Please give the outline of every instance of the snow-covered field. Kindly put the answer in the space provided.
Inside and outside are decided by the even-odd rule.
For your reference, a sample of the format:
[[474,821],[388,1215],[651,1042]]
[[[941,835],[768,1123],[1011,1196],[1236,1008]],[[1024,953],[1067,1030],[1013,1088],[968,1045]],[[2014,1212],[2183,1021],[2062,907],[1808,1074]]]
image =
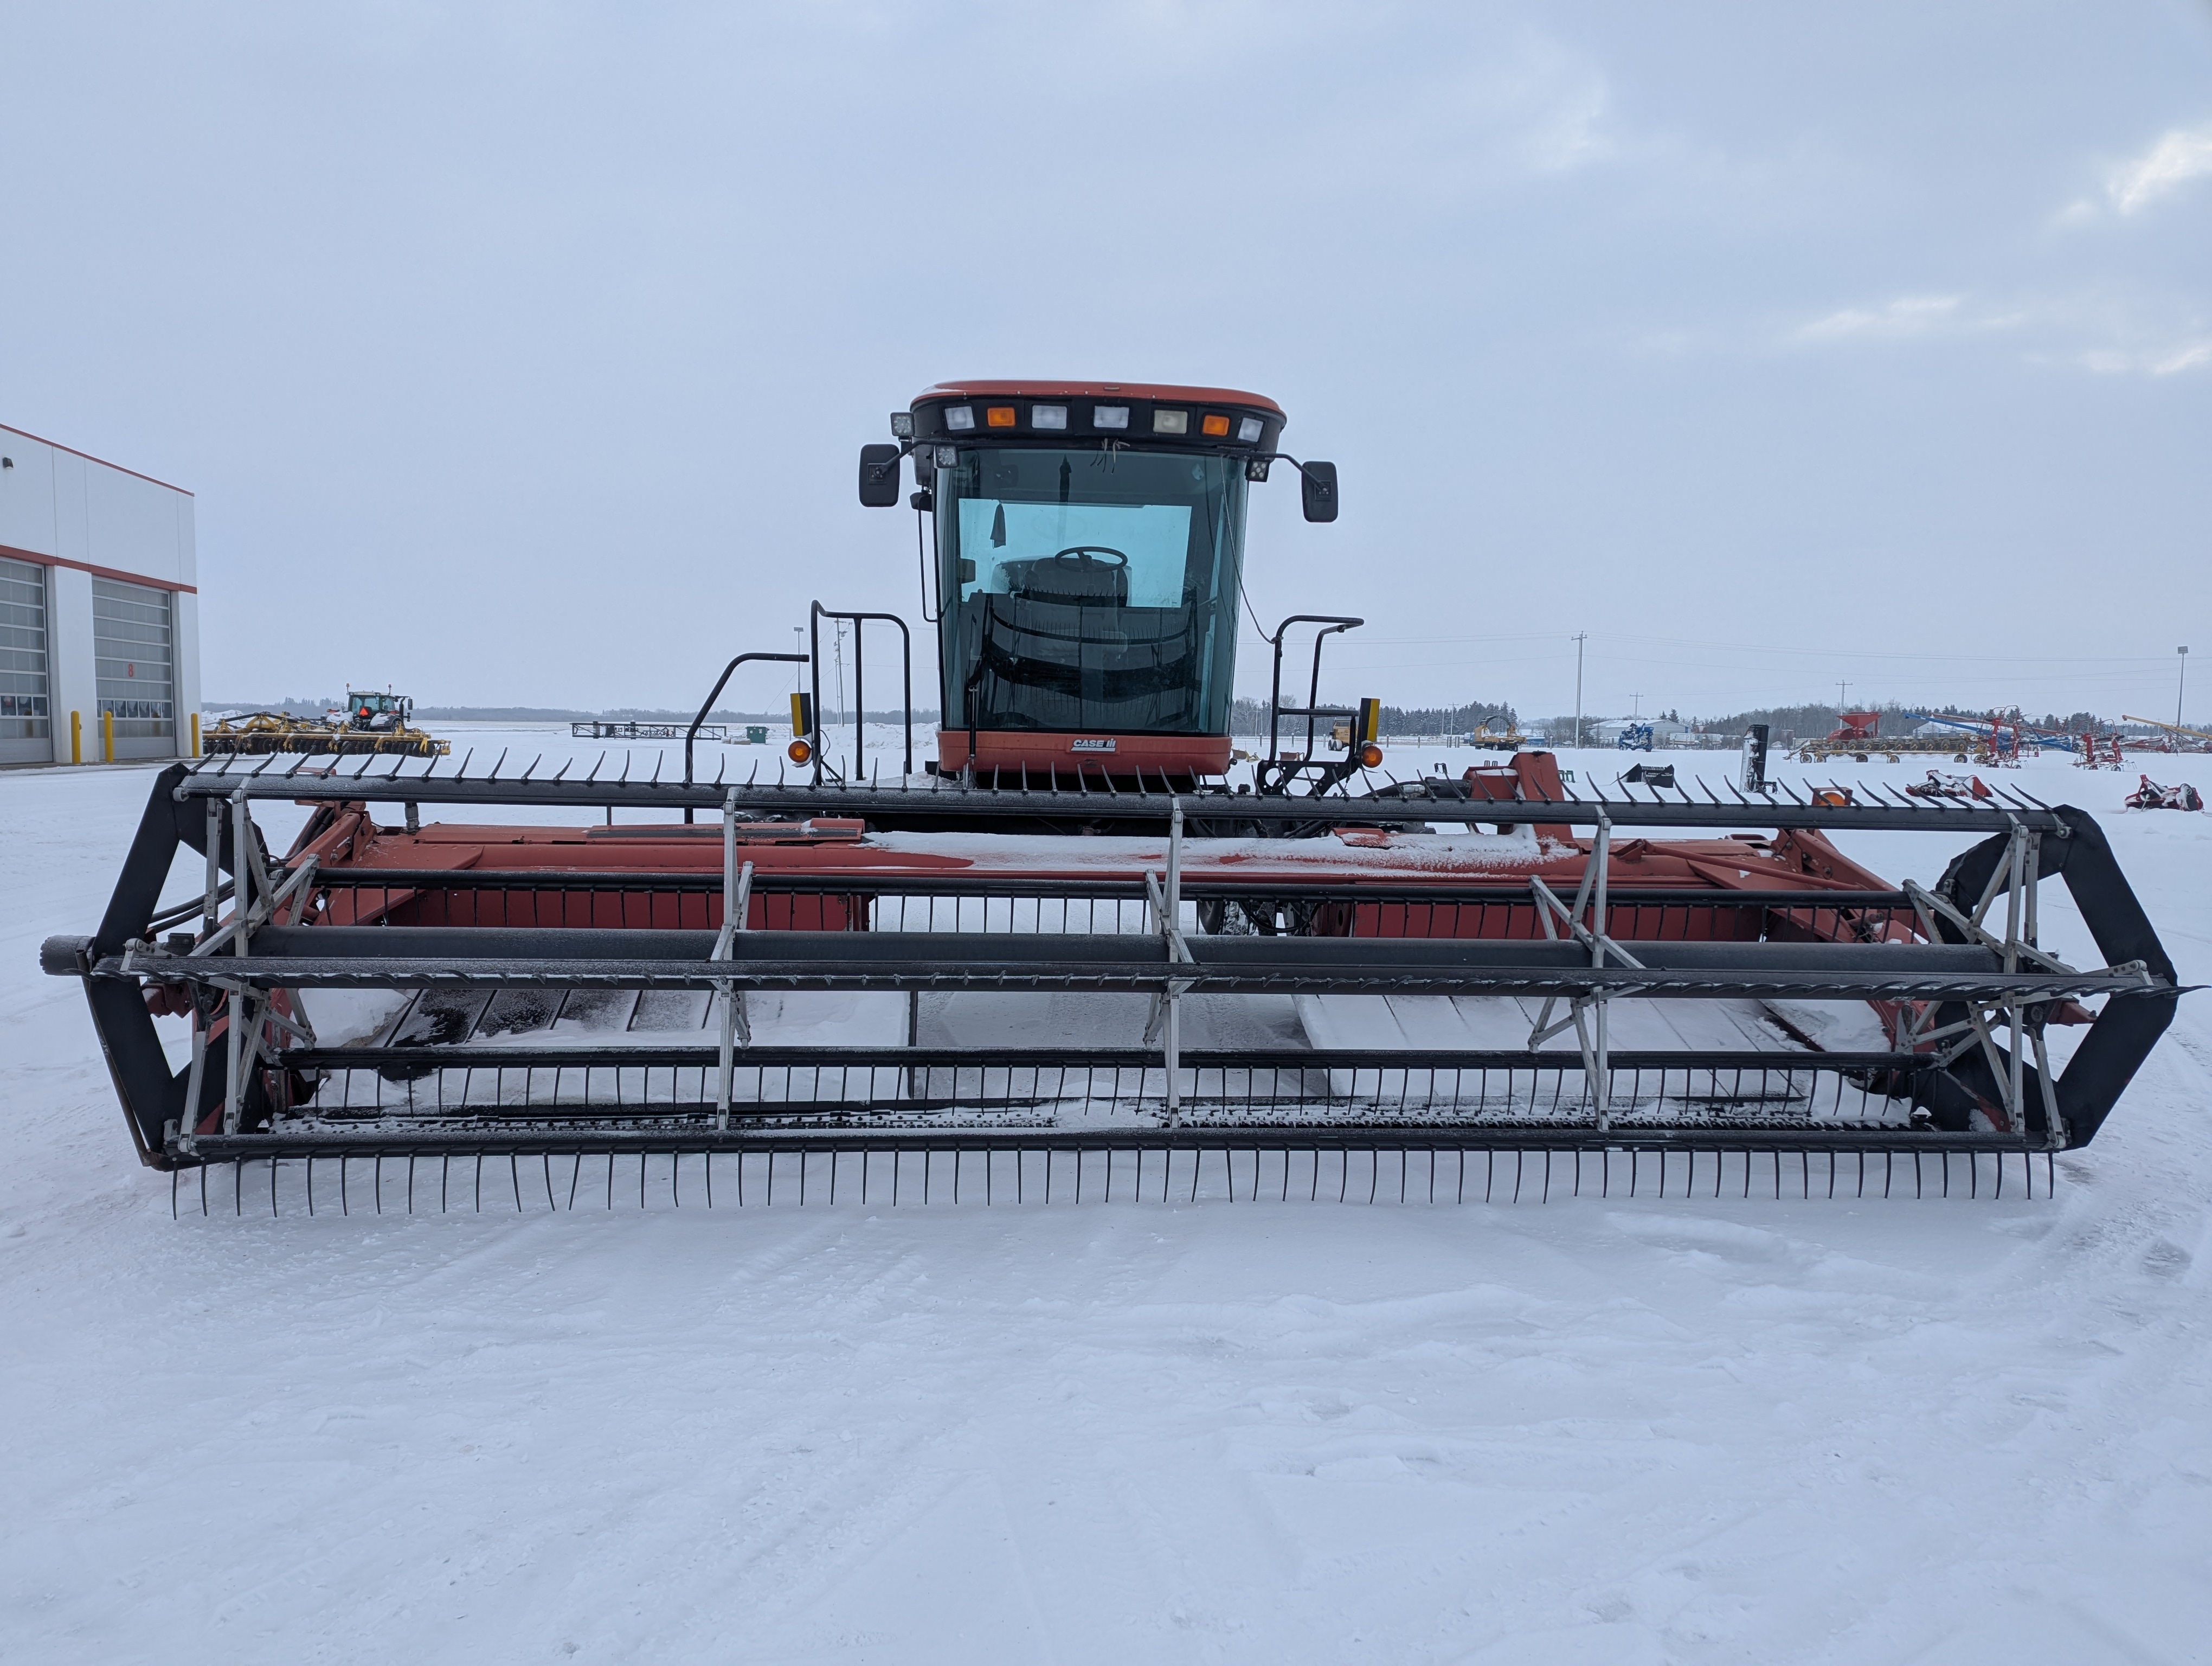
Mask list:
[[[2179,1662],[2212,1654],[2212,1009],[2196,995],[2094,1148],[2063,1160],[2055,1201],[1553,1201],[1545,1206],[1228,1202],[604,1212],[170,1219],[167,1183],[134,1164],[76,988],[37,972],[39,939],[94,924],[152,777],[125,768],[0,774],[0,1069],[8,1122],[0,1205],[0,1660],[791,1661]],[[2212,817],[2119,812],[2132,780],[2043,759],[2006,778],[2100,812],[2185,979],[2212,982]],[[1892,876],[1933,879],[1957,840],[1909,834],[1855,851]],[[597,745],[451,725],[464,745],[584,757]],[[2053,887],[2045,936],[2061,953],[2087,951]],[[1564,762],[1604,783],[1629,759],[1593,751]],[[1844,779],[1912,779],[1926,763],[1828,769]]]

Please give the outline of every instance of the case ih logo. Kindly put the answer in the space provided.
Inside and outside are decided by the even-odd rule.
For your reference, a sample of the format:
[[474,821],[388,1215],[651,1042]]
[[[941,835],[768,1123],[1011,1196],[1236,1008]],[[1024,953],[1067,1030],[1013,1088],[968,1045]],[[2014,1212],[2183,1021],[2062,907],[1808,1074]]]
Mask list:
[[1110,738],[1079,738],[1071,741],[1070,751],[1075,752],[1096,752],[1110,753],[1115,751],[1115,739]]

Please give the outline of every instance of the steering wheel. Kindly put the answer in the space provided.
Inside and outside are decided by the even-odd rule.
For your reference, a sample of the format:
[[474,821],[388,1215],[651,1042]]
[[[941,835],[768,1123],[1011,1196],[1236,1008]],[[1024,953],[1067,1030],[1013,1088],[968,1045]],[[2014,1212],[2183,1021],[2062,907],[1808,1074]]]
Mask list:
[[1087,566],[1092,564],[1092,556],[1110,556],[1114,560],[1109,564],[1127,568],[1129,559],[1125,552],[1106,546],[1070,546],[1047,558],[1054,562],[1065,562],[1074,556],[1076,564]]

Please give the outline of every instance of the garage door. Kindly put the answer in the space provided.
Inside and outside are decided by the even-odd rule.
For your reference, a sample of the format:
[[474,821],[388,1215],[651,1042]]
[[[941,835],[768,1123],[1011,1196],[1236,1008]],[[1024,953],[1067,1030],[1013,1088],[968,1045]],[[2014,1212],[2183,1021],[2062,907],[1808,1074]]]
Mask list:
[[[98,702],[101,713],[113,715],[116,756],[119,758],[167,757],[177,753],[173,680],[172,597],[167,591],[101,578],[94,578],[94,641]],[[95,736],[87,736],[87,752],[94,755]]]
[[48,608],[45,567],[0,557],[0,763],[49,762],[52,760],[48,654]]

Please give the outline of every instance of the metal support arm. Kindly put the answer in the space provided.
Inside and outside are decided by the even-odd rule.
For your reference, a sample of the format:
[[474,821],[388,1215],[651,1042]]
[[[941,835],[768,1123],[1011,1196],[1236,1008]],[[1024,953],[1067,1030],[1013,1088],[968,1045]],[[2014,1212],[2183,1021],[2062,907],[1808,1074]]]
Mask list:
[[[807,655],[777,652],[753,652],[738,654],[728,663],[694,718],[685,734],[684,784],[688,788],[694,783],[694,749],[696,739],[708,714],[737,667],[748,661],[807,662]],[[694,821],[694,808],[686,806],[684,818],[687,825]]]

